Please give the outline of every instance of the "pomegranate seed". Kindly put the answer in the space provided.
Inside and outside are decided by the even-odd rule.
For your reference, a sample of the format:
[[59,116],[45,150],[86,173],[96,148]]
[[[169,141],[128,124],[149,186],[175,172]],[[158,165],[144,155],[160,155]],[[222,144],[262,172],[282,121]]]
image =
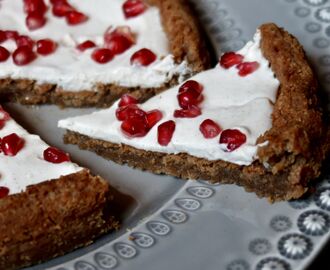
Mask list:
[[1,30],[0,31],[0,43],[1,43],[7,40],[7,37],[5,32]]
[[163,146],[167,146],[170,142],[173,136],[175,129],[176,126],[174,121],[173,120],[169,120],[169,121],[163,123],[158,126],[158,143]]
[[43,155],[44,159],[49,162],[54,163],[59,163],[71,161],[70,160],[69,154],[66,153],[54,147],[48,147],[48,148],[44,150]]
[[110,50],[105,48],[100,48],[102,49],[96,49],[92,54],[92,59],[97,62],[101,64],[104,64],[112,60],[113,59],[113,55],[111,51]]
[[248,75],[252,73],[258,69],[260,65],[259,64],[259,63],[255,61],[253,62],[244,62],[238,65],[237,68],[239,70],[238,74],[243,77]]
[[190,89],[191,89],[199,93],[201,93],[203,90],[203,86],[199,83],[197,81],[191,80],[186,81],[181,87],[180,85],[179,92],[179,93],[184,92]]
[[67,3],[67,0],[50,0],[50,3],[53,4],[63,3]]
[[2,150],[5,155],[10,156],[15,156],[22,148],[24,144],[24,142],[23,138],[19,137],[16,133],[13,133],[9,135],[2,138],[1,147]]
[[0,119],[6,121],[8,121],[10,119],[10,115],[3,109],[1,105],[0,106]]
[[137,16],[141,14],[145,11],[147,7],[142,0],[127,0],[123,5],[123,11],[126,18],[134,17]]
[[4,62],[5,61],[9,58],[10,54],[8,50],[5,48],[1,46],[0,47],[0,62]]
[[131,104],[126,106],[120,107],[116,110],[116,116],[119,121],[122,121],[133,118],[144,118],[146,115],[147,114],[136,105],[135,104]]
[[5,30],[6,38],[6,39],[10,39],[15,40],[19,37],[19,33],[17,31],[7,30],[6,32]]
[[57,43],[50,39],[44,39],[37,41],[37,52],[42,55],[48,55],[52,53],[56,50],[57,46]]
[[161,120],[163,116],[162,112],[156,109],[151,111],[150,111],[146,113],[146,118],[148,126],[149,130],[150,129],[157,123]]
[[31,49],[33,49],[34,45],[35,45],[35,41],[30,38],[31,37],[24,35],[19,36],[16,40],[15,39],[17,47],[27,46],[28,47]]
[[174,117],[177,118],[194,118],[200,115],[201,115],[201,109],[199,107],[195,106],[191,106],[189,109],[185,109],[175,110],[174,113]]
[[36,59],[36,55],[32,50],[32,49],[26,46],[22,46],[22,47],[17,48],[12,55],[14,63],[19,66],[26,65],[30,63]]
[[136,52],[132,55],[130,59],[130,63],[133,65],[143,66],[147,66],[154,62],[155,61],[157,57],[156,56],[151,50],[144,48]]
[[[9,114],[4,110],[3,109],[1,105],[0,106],[0,130],[4,127],[6,120],[7,122],[10,118]],[[0,140],[0,146],[1,144],[1,138]],[[0,148],[0,153],[1,151],[1,146]]]
[[38,29],[42,27],[46,24],[46,19],[44,15],[43,14],[35,13],[30,13],[26,18],[26,25],[30,31]]
[[234,52],[227,52],[222,55],[219,62],[222,67],[226,69],[227,69],[235,65],[242,63],[244,57],[241,55]]
[[75,25],[80,24],[88,20],[88,17],[84,14],[80,12],[76,11],[69,11],[65,16],[66,20],[69,25]]
[[221,131],[221,129],[219,125],[217,123],[210,119],[206,119],[201,123],[199,128],[201,132],[205,138],[213,138],[219,135]]
[[196,106],[202,101],[203,97],[203,96],[192,88],[190,88],[185,91],[178,94],[177,96],[178,102],[181,108],[186,109],[190,108],[192,106]]
[[8,195],[10,191],[7,187],[0,186],[0,199],[4,198],[4,197],[8,196]]
[[44,2],[43,0],[24,0],[24,12],[28,14],[35,13],[43,14],[47,11],[47,7]]
[[65,1],[61,0],[63,1],[56,1],[58,2],[53,1],[52,3],[53,3],[52,11],[53,15],[58,17],[62,17],[66,16],[69,12],[72,12],[76,10],[69,4]]
[[82,51],[82,52],[86,50],[91,48],[96,47],[96,44],[92,41],[88,40],[84,42],[79,44],[76,48],[80,51]]
[[113,54],[121,54],[132,46],[132,44],[126,37],[117,35],[113,37],[110,42],[106,43],[106,48],[110,49]]
[[113,31],[111,31],[111,27],[108,29],[104,35],[105,47],[111,50],[113,54],[120,54],[122,53],[131,47],[135,42],[135,37],[128,26],[120,26],[122,27],[118,27]]
[[236,129],[227,129],[222,131],[220,137],[220,141],[219,139],[220,144],[227,144],[227,150],[230,152],[238,148],[243,144],[246,142],[246,135],[244,134],[240,131]]
[[138,102],[138,100],[134,97],[128,94],[123,94],[125,95],[122,95],[121,99],[118,105],[118,107],[121,107],[126,106],[132,104],[137,104]]
[[122,132],[127,136],[132,138],[137,137],[142,137],[146,135],[148,131],[148,127],[145,118],[130,118],[122,122],[121,127]]

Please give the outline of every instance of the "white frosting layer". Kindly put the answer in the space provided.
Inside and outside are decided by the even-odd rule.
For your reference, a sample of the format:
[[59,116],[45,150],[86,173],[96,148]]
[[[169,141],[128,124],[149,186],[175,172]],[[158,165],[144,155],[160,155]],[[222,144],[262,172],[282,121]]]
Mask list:
[[[120,129],[121,122],[116,119],[115,112],[118,102],[110,108],[89,115],[66,119],[59,122],[59,127],[74,131],[91,137],[115,143],[123,143],[141,149],[169,153],[185,153],[210,160],[223,160],[242,165],[250,165],[256,158],[257,146],[256,139],[271,127],[271,116],[279,83],[269,66],[269,62],[263,57],[260,47],[260,34],[258,30],[253,42],[249,42],[239,53],[244,55],[244,61],[259,61],[260,67],[255,72],[245,77],[240,77],[236,68],[224,69],[218,65],[213,69],[201,73],[191,78],[204,86],[203,95],[205,100],[201,103],[202,115],[195,118],[173,118],[174,109],[179,109],[177,98],[179,86],[170,89],[152,98],[140,106],[145,111],[156,109],[161,110],[164,117],[144,138],[128,138],[124,136]],[[205,139],[199,130],[199,126],[202,121],[209,118],[217,122],[224,129],[237,128],[247,135],[247,142],[232,152],[223,151],[219,141],[219,137],[212,139]],[[172,140],[168,146],[160,146],[157,141],[157,125],[168,120],[175,120],[176,128]]]
[[[69,91],[90,90],[95,90],[96,83],[113,83],[127,87],[158,87],[171,79],[174,74],[184,75],[189,72],[186,62],[176,65],[169,51],[168,40],[162,28],[158,9],[150,6],[143,14],[126,20],[122,11],[123,0],[70,0],[69,3],[85,14],[89,16],[89,21],[75,26],[69,26],[64,19],[53,16],[50,10],[46,13],[47,23],[44,27],[34,31],[28,31],[25,22],[25,15],[23,11],[23,0],[0,0],[0,30],[17,30],[21,34],[25,34],[36,40],[50,38],[58,42],[59,46],[55,53],[45,57],[41,56],[29,65],[19,67],[14,64],[11,58],[4,63],[0,63],[0,78],[11,77],[15,79],[26,78],[37,80],[39,84],[46,83],[57,84],[64,89]],[[116,26],[128,25],[138,38],[136,44],[122,54],[118,55],[111,61],[106,64],[99,64],[91,59],[92,48],[82,53],[76,49],[76,45],[88,39],[102,47],[104,33],[109,26],[118,27]],[[130,65],[130,58],[132,54],[142,48],[148,48],[156,54],[158,60],[147,67],[134,67]],[[13,51],[16,47],[15,43],[7,41],[1,45]],[[48,4],[49,0],[44,1]]]
[[[8,135],[14,133],[23,138],[25,142],[23,148],[18,152],[16,156],[7,156],[0,152],[0,185],[10,189],[10,194],[18,193],[24,191],[27,186],[39,183],[48,180],[57,178],[61,176],[77,172],[84,169],[73,163],[66,162],[55,164],[45,161],[43,157],[43,151],[49,146],[41,140],[39,136],[33,135],[30,134],[15,122],[13,119],[6,121],[5,125],[0,131],[0,138]],[[2,114],[0,111],[0,118],[2,118]]]

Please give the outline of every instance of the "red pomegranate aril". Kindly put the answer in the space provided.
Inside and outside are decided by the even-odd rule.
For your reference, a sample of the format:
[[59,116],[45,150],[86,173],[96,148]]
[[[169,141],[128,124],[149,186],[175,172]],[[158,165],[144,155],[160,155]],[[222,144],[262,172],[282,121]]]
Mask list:
[[44,2],[43,0],[24,0],[24,12],[28,14],[35,13],[43,14],[47,11],[47,7]]
[[16,133],[13,133],[9,135],[2,138],[1,145],[1,149],[4,154],[8,156],[15,156],[22,148],[24,144],[24,142],[23,138],[19,137]]
[[54,53],[57,47],[57,43],[50,39],[42,39],[37,41],[37,52],[42,55],[48,55]]
[[210,119],[206,119],[201,123],[199,128],[204,137],[205,138],[209,139],[210,138],[214,138],[218,136],[220,134],[221,130],[220,126],[217,123]]
[[0,30],[0,43],[1,43],[7,40],[7,37],[5,31]]
[[226,69],[228,69],[231,67],[239,64],[242,63],[244,57],[241,55],[234,52],[227,52],[222,55],[219,62],[222,67]]
[[158,143],[163,146],[167,146],[170,142],[173,136],[175,129],[176,125],[174,121],[172,120],[170,120],[163,123],[158,126]]
[[117,108],[116,112],[116,116],[119,121],[124,121],[128,119],[135,118],[145,118],[146,114],[145,112],[136,105],[135,104],[131,104],[129,105]]
[[191,106],[189,109],[185,109],[175,110],[173,115],[174,115],[175,118],[194,118],[202,114],[201,109],[199,107],[195,106]]
[[14,52],[12,56],[15,64],[20,66],[29,64],[30,63],[36,59],[36,55],[30,47],[26,46],[22,46],[22,47],[17,48]]
[[114,29],[116,30],[111,31],[111,27],[105,32],[104,37],[105,47],[111,50],[113,54],[120,54],[122,53],[131,47],[135,42],[135,37],[128,26],[121,26]]
[[117,35],[112,38],[111,41],[107,42],[105,45],[105,47],[109,49],[114,54],[120,54],[122,53],[131,47],[133,43],[132,43],[124,36]]
[[154,62],[155,61],[157,57],[151,50],[144,48],[136,52],[131,56],[130,61],[131,65],[143,66],[147,66]]
[[141,14],[145,11],[147,7],[142,0],[127,0],[123,5],[123,11],[126,18],[129,18],[137,16]]
[[118,107],[121,107],[126,106],[132,104],[137,104],[138,102],[138,100],[134,97],[128,94],[124,94],[124,96],[123,94],[118,105]]
[[9,188],[1,186],[0,187],[0,199],[4,198],[4,197],[8,196],[10,191]]
[[6,39],[10,39],[15,40],[19,37],[19,33],[17,31],[7,30],[6,32],[5,30],[6,38]]
[[80,12],[76,11],[71,11],[67,13],[66,13],[65,17],[68,24],[71,25],[75,25],[80,24],[88,20],[88,17],[84,14]]
[[127,136],[132,138],[137,137],[141,137],[145,136],[148,132],[148,127],[145,118],[130,118],[122,122],[121,127],[122,132]]
[[148,126],[149,130],[150,129],[157,123],[161,120],[163,116],[162,112],[156,109],[151,111],[150,111],[146,113],[146,118]]
[[32,49],[27,46],[23,46],[18,48],[17,48],[12,55],[14,63],[19,66],[27,65],[36,59],[36,55],[32,50]]
[[54,4],[63,3],[67,3],[67,0],[50,0],[50,3],[54,5]]
[[71,12],[75,11],[75,9],[65,1],[61,0],[63,1],[58,1],[53,3],[52,11],[53,15],[58,17],[62,17],[66,16],[69,12]]
[[233,151],[238,148],[243,144],[246,142],[246,135],[240,131],[236,129],[227,129],[222,131],[220,137],[220,141],[219,139],[220,144],[227,144],[227,151],[229,152]]
[[54,147],[48,147],[48,148],[44,150],[43,155],[44,159],[49,162],[52,163],[56,163],[56,164],[64,162],[68,162],[70,161],[70,157],[68,153],[65,153],[65,152]]
[[105,43],[109,42],[115,36],[123,36],[127,38],[131,43],[135,43],[135,36],[133,32],[131,30],[129,26],[120,26],[116,27],[113,31],[113,27],[111,25],[106,31],[104,34],[104,39]]
[[92,59],[97,62],[101,64],[103,64],[107,63],[112,60],[114,56],[110,49],[102,48],[100,49],[96,49],[92,54]]
[[192,89],[199,93],[201,93],[203,90],[203,86],[199,83],[197,81],[191,80],[186,81],[183,85],[181,85],[179,89],[179,93],[187,91],[188,89]]
[[[10,118],[9,114],[5,111],[3,109],[0,104],[0,131],[3,128],[7,120],[8,121]],[[1,137],[0,139],[0,153],[1,151]]]
[[32,31],[32,30],[36,30],[42,27],[46,24],[46,19],[44,15],[43,14],[35,13],[30,13],[26,18],[26,25],[28,29]]
[[76,48],[80,51],[82,51],[82,52],[88,49],[96,47],[96,44],[92,41],[88,40],[83,42],[79,44],[78,44]]
[[203,99],[203,96],[198,92],[192,88],[190,88],[185,91],[178,94],[177,96],[178,102],[181,108],[186,109],[188,109],[193,106],[197,106]]
[[10,52],[5,48],[1,46],[0,47],[0,62],[4,62],[9,58],[10,54]]
[[237,68],[239,70],[238,74],[243,77],[248,75],[252,73],[258,69],[260,65],[258,62],[254,61],[255,62],[244,62],[238,65]]
[[27,46],[32,49],[33,49],[34,45],[35,45],[35,41],[30,38],[31,37],[24,35],[20,35],[22,36],[18,36],[15,41],[16,41],[17,48],[18,47]]

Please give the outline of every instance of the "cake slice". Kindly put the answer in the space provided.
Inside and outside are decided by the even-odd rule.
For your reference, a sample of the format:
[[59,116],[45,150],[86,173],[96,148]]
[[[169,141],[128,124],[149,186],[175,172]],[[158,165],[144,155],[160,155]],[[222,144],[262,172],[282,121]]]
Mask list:
[[60,1],[38,0],[0,0],[0,101],[16,101],[26,104],[54,103],[63,106],[108,106],[126,92],[140,99],[144,100],[196,73],[210,67],[209,50],[206,50],[206,41],[187,0],[70,0]]
[[262,25],[257,31],[253,41],[249,42],[237,53],[231,52],[223,54],[215,68],[198,74],[179,86],[170,89],[141,104],[132,97],[125,95],[110,108],[88,115],[65,119],[59,122],[59,127],[67,129],[64,141],[95,152],[100,155],[116,162],[156,173],[171,175],[186,179],[201,179],[224,183],[235,183],[262,197],[268,197],[270,201],[286,200],[298,198],[308,190],[313,181],[320,173],[321,164],[325,157],[329,147],[329,137],[327,133],[327,125],[322,115],[316,78],[306,59],[305,53],[298,40],[284,30],[271,23]]
[[113,210],[111,206],[112,194],[108,183],[100,177],[92,176],[88,170],[71,162],[68,155],[60,150],[45,144],[38,136],[30,134],[20,126],[0,107],[0,247],[0,269],[15,269],[38,263],[66,253],[76,248],[90,244],[97,237],[111,230],[118,228],[118,223],[112,214]]

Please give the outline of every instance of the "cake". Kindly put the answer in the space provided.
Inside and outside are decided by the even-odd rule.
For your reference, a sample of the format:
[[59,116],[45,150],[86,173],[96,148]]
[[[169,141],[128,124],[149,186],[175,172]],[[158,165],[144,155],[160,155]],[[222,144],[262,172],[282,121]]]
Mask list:
[[313,180],[319,176],[321,165],[329,149],[328,125],[324,119],[316,78],[306,58],[305,52],[295,37],[276,25],[270,23],[259,26],[253,41],[249,42],[239,52],[228,52],[222,55],[218,64],[215,68],[199,73],[183,83],[157,95],[144,103],[140,103],[133,97],[125,95],[109,108],[87,115],[60,120],[58,126],[67,130],[64,141],[95,152],[104,157],[119,163],[160,174],[165,174],[187,179],[201,179],[216,182],[238,184],[262,197],[266,197],[271,201],[288,200],[298,198],[308,191],[313,184]]
[[186,77],[210,67],[210,58],[205,39],[187,0],[93,0],[69,0],[61,1],[39,0],[0,0],[0,100],[32,104],[53,103],[58,105],[79,107],[86,106],[108,106],[125,93],[129,93],[140,100],[144,100],[163,90],[184,80]]
[[47,260],[54,257],[62,255],[76,248],[90,244],[97,237],[120,226],[113,216],[112,202],[113,196],[108,183],[100,177],[91,175],[89,171],[71,162],[69,155],[54,147],[49,146],[41,140],[39,136],[30,134],[20,126],[0,106],[0,232],[1,236],[0,243],[0,269],[16,269]]

